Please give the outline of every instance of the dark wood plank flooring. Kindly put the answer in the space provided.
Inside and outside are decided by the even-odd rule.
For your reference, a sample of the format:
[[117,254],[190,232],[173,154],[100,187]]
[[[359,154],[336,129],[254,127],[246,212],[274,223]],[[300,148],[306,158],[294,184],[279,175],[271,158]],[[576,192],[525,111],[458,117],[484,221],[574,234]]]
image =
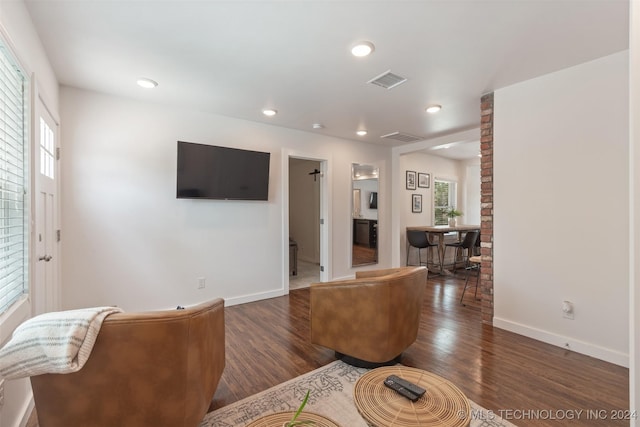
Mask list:
[[[486,325],[481,325],[479,303],[474,298],[473,288],[467,291],[463,307],[458,303],[464,283],[464,273],[454,276],[430,276],[417,342],[404,353],[402,363],[434,372],[457,384],[470,399],[521,426],[592,426],[629,425],[628,421],[611,420],[611,411],[628,409],[628,369],[569,351]],[[210,409],[219,408],[326,364],[336,359],[332,351],[309,343],[308,289],[294,290],[287,296],[227,308],[226,314],[227,334],[227,365]],[[607,419],[586,419],[589,410],[607,414]],[[577,417],[580,410],[585,411],[575,420],[557,420],[561,417]]]
[[[459,304],[464,275],[440,276],[429,277],[418,339],[403,355],[402,364],[429,370],[454,382],[469,398],[520,426],[627,426],[629,421],[611,419],[617,410],[625,411],[628,407],[628,370],[624,368],[495,328],[481,324],[479,306],[473,295],[473,288],[465,294],[466,307]],[[222,407],[336,360],[333,351],[309,343],[309,289],[293,290],[290,295],[226,308],[226,367],[209,410]],[[587,411],[599,411],[600,419]],[[37,426],[35,419],[30,425]]]
[[362,265],[376,263],[377,261],[377,248],[371,248],[368,246],[363,245],[359,245],[354,243],[352,247],[352,261],[353,265]]

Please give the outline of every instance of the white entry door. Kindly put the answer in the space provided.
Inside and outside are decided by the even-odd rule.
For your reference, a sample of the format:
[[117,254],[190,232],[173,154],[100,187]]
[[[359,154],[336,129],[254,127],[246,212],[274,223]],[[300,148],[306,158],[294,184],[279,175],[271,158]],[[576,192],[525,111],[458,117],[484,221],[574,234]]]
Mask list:
[[58,218],[57,181],[58,177],[57,152],[58,125],[41,100],[38,106],[37,121],[36,125],[34,154],[35,162],[35,213],[36,220],[35,227],[35,279],[32,285],[33,307],[36,315],[46,312],[58,310],[60,304],[58,278],[59,259],[58,254]]

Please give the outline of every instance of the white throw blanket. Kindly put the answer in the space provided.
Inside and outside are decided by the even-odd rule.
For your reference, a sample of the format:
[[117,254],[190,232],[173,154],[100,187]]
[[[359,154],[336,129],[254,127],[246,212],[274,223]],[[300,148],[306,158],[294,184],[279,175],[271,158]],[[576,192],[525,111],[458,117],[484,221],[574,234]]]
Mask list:
[[68,373],[75,372],[83,367],[91,352],[103,321],[109,314],[121,312],[121,308],[113,307],[96,307],[91,308],[47,313],[31,318],[17,327],[8,343],[0,351],[0,377],[11,379],[33,376],[48,373]]

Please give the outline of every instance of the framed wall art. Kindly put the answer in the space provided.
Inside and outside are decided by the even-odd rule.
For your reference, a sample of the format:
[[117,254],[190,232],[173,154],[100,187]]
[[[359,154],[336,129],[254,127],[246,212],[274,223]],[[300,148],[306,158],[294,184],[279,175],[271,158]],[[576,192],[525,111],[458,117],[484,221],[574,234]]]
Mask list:
[[416,172],[414,171],[406,171],[406,189],[409,190],[416,190]]
[[415,213],[421,213],[422,211],[422,195],[418,194],[412,194],[412,212]]
[[430,186],[430,174],[426,173],[418,173],[418,178],[417,183],[418,181],[418,187],[423,188],[429,188]]

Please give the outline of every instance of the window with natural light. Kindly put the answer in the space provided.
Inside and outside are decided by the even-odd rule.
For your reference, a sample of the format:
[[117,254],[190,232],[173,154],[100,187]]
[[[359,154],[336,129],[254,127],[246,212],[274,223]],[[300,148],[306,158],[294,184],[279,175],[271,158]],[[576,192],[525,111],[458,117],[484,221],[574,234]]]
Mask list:
[[47,124],[43,118],[40,118],[40,133],[41,137],[40,142],[40,173],[43,175],[53,179],[55,178],[54,165],[55,167],[54,144],[54,135],[52,129]]
[[8,49],[0,41],[0,314],[4,312],[23,295],[28,292],[28,147],[27,79]]
[[439,179],[434,179],[434,225],[447,225],[448,223],[447,211],[456,205],[456,182]]

